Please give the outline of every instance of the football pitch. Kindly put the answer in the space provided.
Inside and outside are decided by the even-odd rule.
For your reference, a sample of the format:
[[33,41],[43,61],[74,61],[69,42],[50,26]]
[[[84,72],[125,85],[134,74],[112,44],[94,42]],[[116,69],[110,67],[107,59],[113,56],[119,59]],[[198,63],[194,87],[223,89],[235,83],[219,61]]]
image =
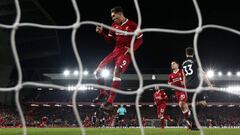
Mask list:
[[[86,128],[86,135],[140,135],[140,129],[138,128],[122,128],[124,129],[118,128]],[[28,128],[28,135],[81,135],[80,130],[81,129],[75,128]],[[165,129],[163,130],[159,128],[145,128],[145,134],[148,135],[200,135],[200,132],[196,131],[189,131],[186,129],[181,128],[177,129],[178,128]],[[232,129],[228,129],[211,128],[207,129],[204,129],[205,133],[205,135],[240,135],[240,128]],[[0,135],[21,135],[22,133],[20,128],[10,128],[6,129],[2,128],[1,130],[0,128]]]

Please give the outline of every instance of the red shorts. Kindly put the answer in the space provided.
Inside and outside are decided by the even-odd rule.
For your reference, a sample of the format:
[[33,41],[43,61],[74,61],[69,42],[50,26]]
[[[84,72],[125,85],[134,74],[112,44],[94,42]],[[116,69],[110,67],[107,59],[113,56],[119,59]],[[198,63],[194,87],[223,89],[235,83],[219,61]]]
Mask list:
[[157,105],[157,115],[159,116],[160,115],[164,115],[166,108],[166,104],[161,104]]
[[175,91],[175,94],[177,98],[178,104],[180,101],[187,102],[188,99],[187,94],[186,92],[180,91]]
[[98,66],[98,69],[102,69],[106,67],[105,66],[112,62],[116,63],[115,64],[115,67],[117,67],[121,69],[121,73],[124,73],[131,62],[131,58],[130,54],[125,54],[127,55],[123,54],[126,52],[126,48],[125,50],[114,51],[104,58],[103,61],[102,60]]

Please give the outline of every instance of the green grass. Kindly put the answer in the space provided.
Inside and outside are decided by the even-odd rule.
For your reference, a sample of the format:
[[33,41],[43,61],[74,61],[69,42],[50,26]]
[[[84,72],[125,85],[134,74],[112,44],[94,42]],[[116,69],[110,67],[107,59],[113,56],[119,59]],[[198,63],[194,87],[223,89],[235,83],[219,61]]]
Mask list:
[[[87,128],[86,131],[87,135],[140,135],[140,129],[138,128],[128,128],[124,129],[118,128]],[[80,135],[80,130],[76,128],[28,128],[28,135]],[[200,133],[196,131],[187,131],[187,129],[165,129],[163,130],[159,128],[146,128],[145,130],[145,134],[148,135],[200,135]],[[205,133],[205,135],[240,135],[240,128],[236,129],[204,129]],[[0,135],[21,135],[22,133],[21,129],[19,128],[15,128],[3,129],[4,128],[0,129]]]

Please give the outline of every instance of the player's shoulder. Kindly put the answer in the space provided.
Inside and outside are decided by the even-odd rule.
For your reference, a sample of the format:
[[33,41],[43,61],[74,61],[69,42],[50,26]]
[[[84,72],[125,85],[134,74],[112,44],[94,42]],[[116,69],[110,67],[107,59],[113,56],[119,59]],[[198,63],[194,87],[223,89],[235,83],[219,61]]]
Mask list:
[[138,26],[137,25],[137,23],[129,19],[128,19],[126,23],[128,25]]
[[129,19],[128,18],[127,23],[133,23],[138,24],[133,21],[134,20]]
[[114,22],[110,25],[113,27],[118,25],[118,24]]
[[170,76],[171,76],[175,73],[171,72],[167,75]]
[[174,73],[171,73],[167,75],[169,76],[167,77],[172,78],[174,75]]
[[186,60],[181,64],[184,65],[191,63],[191,64],[195,63],[195,60],[192,58],[186,58]]
[[181,75],[179,74],[183,74],[183,69],[179,69],[177,73],[177,74]]

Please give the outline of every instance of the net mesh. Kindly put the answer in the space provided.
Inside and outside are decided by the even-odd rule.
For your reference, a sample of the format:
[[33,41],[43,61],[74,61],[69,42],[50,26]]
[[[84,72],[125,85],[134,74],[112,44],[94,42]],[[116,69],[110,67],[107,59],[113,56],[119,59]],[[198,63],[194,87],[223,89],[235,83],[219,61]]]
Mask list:
[[[110,87],[94,84],[83,84],[82,82],[83,68],[80,56],[77,50],[75,39],[77,30],[84,25],[102,25],[104,28],[122,33],[132,35],[131,48],[131,58],[138,77],[139,82],[139,86],[137,90],[133,91],[125,91],[118,89],[113,89],[111,88],[114,92],[127,95],[136,95],[136,99],[135,103],[137,114],[138,121],[140,126],[141,135],[145,135],[141,120],[141,115],[139,107],[139,102],[141,94],[146,90],[155,86],[157,86],[176,89],[176,88],[182,91],[190,92],[194,93],[192,101],[193,110],[194,118],[198,127],[200,127],[200,131],[201,135],[205,135],[199,122],[196,113],[195,103],[197,94],[203,91],[208,91],[209,89],[208,87],[203,87],[203,75],[201,63],[200,58],[198,52],[198,44],[197,44],[200,33],[207,29],[218,29],[234,33],[240,35],[239,31],[228,27],[212,24],[202,25],[202,18],[200,9],[198,5],[197,0],[193,0],[193,4],[195,8],[198,19],[198,27],[188,30],[165,29],[163,28],[148,28],[140,29],[142,23],[141,12],[139,7],[138,0],[133,0],[136,8],[138,20],[138,25],[137,29],[133,32],[126,32],[115,29],[107,25],[103,24],[99,22],[89,21],[81,21],[80,12],[76,0],[71,0],[76,16],[76,20],[74,24],[70,25],[61,26],[55,25],[44,25],[35,23],[21,22],[20,24],[21,16],[21,8],[19,2],[19,0],[15,0],[16,14],[15,22],[11,25],[0,24],[0,28],[11,29],[11,46],[18,74],[18,81],[16,86],[8,88],[0,88],[0,91],[6,92],[7,91],[15,91],[15,100],[16,104],[23,127],[22,135],[27,135],[26,123],[23,112],[19,100],[19,93],[23,87],[27,86],[40,87],[50,87],[58,89],[69,89],[65,86],[63,86],[52,84],[47,84],[32,82],[23,82],[22,70],[19,59],[18,53],[16,47],[16,43],[15,39],[16,33],[19,27],[32,27],[44,29],[72,29],[71,38],[72,46],[74,54],[77,60],[79,75],[78,81],[75,85],[76,89],[73,94],[72,102],[73,106],[73,110],[79,125],[81,129],[81,134],[85,135],[86,133],[81,121],[77,107],[76,100],[77,93],[79,89],[82,85],[86,86],[90,86],[98,88],[104,88],[108,90],[110,89]],[[186,89],[180,88],[166,84],[153,84],[145,86],[143,84],[143,78],[136,61],[134,55],[133,47],[136,36],[140,33],[149,32],[157,32],[177,34],[195,34],[193,43],[195,54],[199,68],[200,83],[198,88],[194,89]],[[220,88],[215,87],[210,89],[212,90],[227,92]],[[238,92],[234,94],[239,94]]]

